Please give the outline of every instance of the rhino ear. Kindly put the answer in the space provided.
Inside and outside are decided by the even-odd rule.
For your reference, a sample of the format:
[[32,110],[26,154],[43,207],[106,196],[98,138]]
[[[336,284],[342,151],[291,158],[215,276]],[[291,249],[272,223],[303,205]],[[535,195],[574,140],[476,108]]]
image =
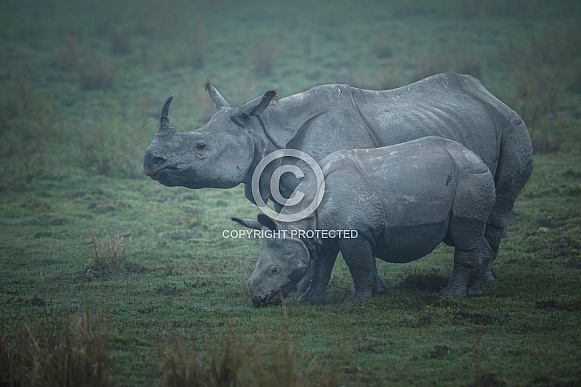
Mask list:
[[261,114],[271,103],[277,101],[277,96],[276,91],[270,90],[265,93],[262,97],[258,97],[247,103],[241,106],[236,109],[236,114],[242,117],[257,116]]
[[275,90],[270,90],[265,93],[262,98],[259,104],[255,106],[249,114],[251,116],[256,116],[262,113],[271,103],[272,102],[274,103],[279,99]]
[[274,231],[278,230],[278,225],[275,220],[264,214],[259,214],[257,217],[258,223],[265,227],[266,227],[271,230]]
[[210,96],[214,102],[216,107],[216,109],[227,108],[231,106],[215,87],[211,84],[209,80],[207,80],[205,87],[208,92],[209,92]]
[[256,220],[252,219],[242,219],[234,217],[232,217],[231,220],[245,227],[251,228],[254,229],[261,230],[263,226]]

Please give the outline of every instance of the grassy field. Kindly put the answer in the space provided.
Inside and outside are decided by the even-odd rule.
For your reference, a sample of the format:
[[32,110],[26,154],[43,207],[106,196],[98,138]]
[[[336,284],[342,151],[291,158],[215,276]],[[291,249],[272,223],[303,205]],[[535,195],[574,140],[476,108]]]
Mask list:
[[[0,5],[0,191],[0,385],[294,385],[578,385],[581,381],[581,76],[580,5],[573,1],[550,6],[545,2],[416,2],[414,6],[376,2],[316,3],[251,2],[245,5],[228,1],[189,2],[173,0],[162,4],[147,1],[118,3],[7,1]],[[452,267],[452,249],[443,246],[422,260],[406,265],[378,263],[378,270],[390,288],[389,294],[355,305],[346,302],[352,282],[344,261],[338,258],[329,287],[328,305],[300,305],[291,296],[282,307],[252,308],[245,286],[259,251],[257,240],[223,239],[222,231],[239,228],[229,217],[253,217],[258,212],[244,197],[242,187],[229,190],[166,188],[141,174],[143,152],[156,131],[162,102],[173,94],[171,122],[181,130],[192,130],[206,122],[214,108],[202,85],[209,77],[232,104],[240,104],[275,87],[283,97],[322,83],[342,83],[374,89],[400,86],[438,71],[469,72],[525,118],[536,149],[534,173],[518,200],[495,266],[498,280],[484,286],[484,297],[456,300],[438,299],[437,293],[446,283]]]

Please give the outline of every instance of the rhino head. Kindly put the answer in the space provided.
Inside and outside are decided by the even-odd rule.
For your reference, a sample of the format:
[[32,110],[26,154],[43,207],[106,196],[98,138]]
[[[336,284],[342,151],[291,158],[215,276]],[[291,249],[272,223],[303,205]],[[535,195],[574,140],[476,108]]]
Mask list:
[[217,108],[209,122],[197,130],[189,132],[180,132],[170,125],[168,115],[172,96],[165,103],[162,110],[159,129],[154,138],[146,150],[144,158],[144,174],[167,186],[182,186],[194,189],[201,188],[230,188],[250,180],[256,159],[260,159],[263,155],[257,153],[261,143],[261,130],[254,130],[261,125],[259,115],[265,110],[276,95],[276,91],[269,91],[263,95],[239,107],[231,107],[214,86],[207,82],[206,87]]
[[288,294],[296,289],[299,282],[305,279],[309,266],[311,255],[306,243],[302,239],[290,237],[288,231],[284,226],[265,215],[261,214],[256,219],[246,219],[232,218],[232,220],[246,227],[254,229],[261,230],[259,257],[253,273],[248,282],[249,292],[253,305],[258,307],[262,306],[279,304]]

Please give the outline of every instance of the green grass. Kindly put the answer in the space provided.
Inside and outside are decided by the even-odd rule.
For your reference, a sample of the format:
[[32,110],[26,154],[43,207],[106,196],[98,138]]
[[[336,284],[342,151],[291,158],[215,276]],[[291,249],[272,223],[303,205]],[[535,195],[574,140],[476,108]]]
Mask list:
[[[217,384],[237,381],[240,385],[352,385],[570,385],[579,384],[581,296],[581,149],[578,3],[569,1],[550,7],[542,1],[503,3],[421,2],[416,6],[393,4],[380,7],[346,3],[343,11],[324,1],[306,13],[283,2],[257,2],[246,8],[235,2],[190,2],[173,0],[162,6],[153,2],[104,3],[94,7],[85,2],[5,2],[0,5],[0,195],[0,385],[10,384],[16,368],[22,386],[33,382],[25,376],[69,375],[82,383],[92,370],[101,372],[95,384],[142,385],[183,385],[195,379]],[[206,122],[214,108],[202,85],[209,77],[232,104],[240,104],[275,87],[283,97],[324,82],[346,82],[366,88],[397,87],[429,72],[450,70],[478,72],[485,86],[525,117],[537,151],[533,175],[518,200],[495,266],[498,280],[484,286],[484,297],[458,300],[439,300],[437,296],[452,270],[452,249],[443,246],[422,260],[404,265],[378,263],[378,270],[391,289],[387,295],[354,305],[345,302],[352,283],[345,263],[338,258],[329,287],[328,305],[300,305],[290,296],[284,307],[252,308],[245,285],[258,255],[258,241],[224,239],[221,231],[239,227],[229,217],[254,217],[258,211],[245,199],[241,186],[231,190],[167,188],[141,175],[142,154],[156,130],[163,100],[174,94],[170,119],[181,130],[193,130]],[[74,373],[64,375],[53,361],[80,353]],[[48,376],[38,384],[65,383]]]
[[[390,294],[355,306],[345,302],[352,284],[344,263],[339,259],[330,284],[330,304],[319,306],[300,305],[290,298],[287,303],[287,320],[279,307],[255,309],[248,300],[246,285],[259,249],[256,240],[224,240],[220,232],[237,226],[228,220],[230,215],[251,216],[257,211],[244,200],[241,189],[192,191],[182,188],[168,189],[144,179],[80,177],[68,176],[59,181],[38,178],[28,191],[2,194],[0,203],[1,301],[0,326],[9,339],[26,333],[24,323],[38,326],[56,319],[73,321],[88,310],[102,309],[111,323],[109,357],[115,361],[114,372],[121,384],[160,381],[164,372],[163,352],[177,334],[191,351],[211,351],[224,346],[228,336],[253,352],[284,344],[284,332],[287,325],[299,367],[306,370],[311,362],[333,368],[344,383],[378,382],[417,383],[428,380],[440,383],[465,384],[488,378],[515,384],[547,380],[551,383],[566,383],[578,380],[579,344],[581,244],[578,237],[581,226],[580,156],[538,156],[535,172],[515,209],[515,218],[508,230],[496,266],[498,281],[485,285],[485,297],[462,300],[438,300],[437,295],[450,273],[452,249],[443,247],[421,261],[405,265],[378,263],[380,273],[390,285]],[[95,230],[94,237],[106,243],[112,235],[131,238],[122,265],[115,270],[95,263],[92,238],[87,227]]]

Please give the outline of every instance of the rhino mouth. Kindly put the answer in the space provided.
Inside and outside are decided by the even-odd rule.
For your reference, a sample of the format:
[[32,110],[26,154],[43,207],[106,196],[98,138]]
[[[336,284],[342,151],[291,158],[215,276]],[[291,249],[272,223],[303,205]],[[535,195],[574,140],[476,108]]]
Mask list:
[[296,286],[291,283],[287,283],[287,284],[268,294],[264,296],[252,296],[252,302],[255,307],[262,307],[280,305],[289,294],[294,290],[296,290]]
[[148,175],[152,179],[168,187],[181,186],[193,189],[202,188],[205,186],[199,183],[191,175],[186,175],[185,170],[173,167],[163,167]]
[[152,166],[145,164],[144,167],[144,173],[148,176],[155,180],[158,180],[164,176],[166,172],[170,170],[175,169],[170,166],[165,165],[154,167],[156,166]]
[[162,175],[164,170],[163,168],[155,171],[147,171],[145,172],[147,176],[148,176],[154,180],[159,180],[161,173]]
[[272,295],[261,297],[254,297],[252,298],[252,302],[255,307],[262,307],[278,305],[281,303],[280,296],[276,295]]
[[174,175],[177,169],[169,167],[165,167],[154,171],[150,171],[150,173],[145,172],[150,178],[161,183],[162,184],[168,186],[172,186],[176,185],[175,182],[175,177]]

